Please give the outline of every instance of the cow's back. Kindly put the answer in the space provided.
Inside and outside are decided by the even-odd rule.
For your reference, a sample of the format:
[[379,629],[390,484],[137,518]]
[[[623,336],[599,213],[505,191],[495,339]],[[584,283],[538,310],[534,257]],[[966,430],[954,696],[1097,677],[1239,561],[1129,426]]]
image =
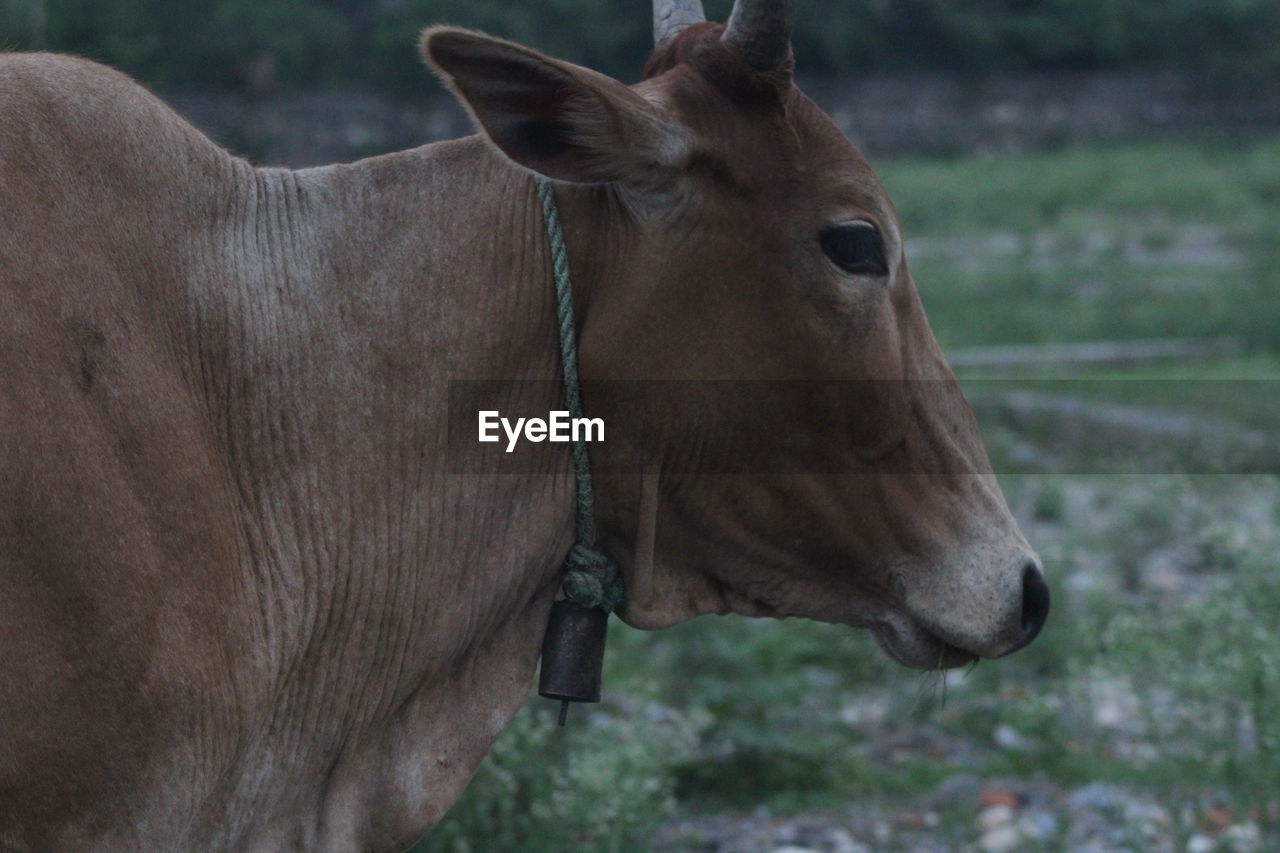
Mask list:
[[[83,60],[37,54],[0,57],[0,499],[0,848],[75,849],[111,842],[94,816],[131,805],[109,802],[113,792],[148,790],[161,799],[185,788],[186,801],[171,801],[174,825],[192,818],[184,810],[225,756],[210,754],[211,745],[190,737],[212,718],[233,727],[239,712],[231,695],[231,659],[240,651],[225,644],[237,594],[228,571],[238,550],[229,516],[229,486],[199,389],[203,374],[192,339],[202,333],[181,309],[197,248],[216,227],[219,194],[239,166],[127,77]],[[149,835],[174,837],[173,828],[138,824],[119,846],[144,846]]]

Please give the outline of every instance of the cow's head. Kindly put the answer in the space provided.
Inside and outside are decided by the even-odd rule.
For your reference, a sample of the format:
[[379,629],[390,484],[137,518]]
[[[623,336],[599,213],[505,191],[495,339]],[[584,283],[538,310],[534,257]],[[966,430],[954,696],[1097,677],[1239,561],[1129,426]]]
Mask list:
[[[622,618],[640,627],[659,627],[705,612],[794,615],[869,627],[892,657],[917,668],[949,666],[1018,649],[1038,634],[1048,611],[1048,593],[1037,558],[1021,535],[992,474],[974,419],[931,333],[905,262],[899,224],[885,191],[855,148],[793,82],[789,35],[794,4],[788,0],[738,0],[727,26],[705,23],[698,0],[655,0],[655,49],[641,83],[633,87],[505,41],[454,29],[429,30],[423,52],[459,95],[488,139],[515,164],[569,185],[560,189],[578,288],[583,377],[682,381],[664,409],[662,392],[649,395],[643,426],[603,395],[586,399],[590,415],[606,419],[610,441],[592,448],[597,468],[609,470],[612,439],[642,427],[664,476],[602,476],[599,503],[606,548],[622,561],[629,591]],[[776,404],[745,405],[723,397],[763,392],[752,380],[791,382]],[[744,463],[734,471],[716,456],[727,447]]]

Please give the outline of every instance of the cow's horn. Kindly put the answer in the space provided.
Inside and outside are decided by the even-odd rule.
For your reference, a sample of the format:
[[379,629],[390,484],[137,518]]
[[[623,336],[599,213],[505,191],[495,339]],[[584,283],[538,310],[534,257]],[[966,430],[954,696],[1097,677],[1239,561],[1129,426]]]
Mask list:
[[724,41],[739,52],[756,70],[765,71],[776,69],[786,58],[790,48],[790,37],[795,13],[795,0],[736,0],[723,37]]
[[676,34],[691,24],[706,21],[701,0],[653,0],[654,21],[653,25],[655,46]]

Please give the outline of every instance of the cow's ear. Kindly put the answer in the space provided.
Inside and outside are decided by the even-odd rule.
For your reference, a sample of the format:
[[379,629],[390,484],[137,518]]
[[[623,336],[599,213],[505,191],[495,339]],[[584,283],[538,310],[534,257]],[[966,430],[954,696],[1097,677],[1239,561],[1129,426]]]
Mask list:
[[432,28],[422,34],[421,53],[470,111],[481,131],[513,162],[552,179],[581,183],[623,183],[637,189],[664,187],[688,158],[688,132],[635,92],[616,80],[570,63],[558,61],[523,46],[470,31],[452,28]]

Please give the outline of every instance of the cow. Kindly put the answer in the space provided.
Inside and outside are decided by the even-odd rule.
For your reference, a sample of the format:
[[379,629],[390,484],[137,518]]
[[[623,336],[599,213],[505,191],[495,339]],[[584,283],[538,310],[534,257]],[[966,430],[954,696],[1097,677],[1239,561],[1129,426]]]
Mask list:
[[[654,0],[656,49],[633,87],[505,40],[453,27],[427,30],[420,51],[474,118],[477,135],[351,163],[298,171],[255,167],[218,147],[128,77],[82,58],[17,53],[0,58],[0,850],[395,851],[415,842],[447,810],[527,694],[574,525],[574,473],[567,449],[547,469],[501,474],[446,465],[451,382],[517,380],[525,403],[546,412],[562,408],[553,271],[534,175],[552,181],[568,252],[583,380],[839,382],[851,389],[819,417],[804,407],[781,407],[769,420],[808,461],[757,471],[700,471],[687,459],[741,428],[741,407],[714,405],[646,419],[658,450],[687,461],[670,477],[610,463],[611,440],[592,445],[600,548],[619,563],[627,592],[620,619],[648,630],[711,613],[806,617],[869,629],[897,662],[925,670],[1008,654],[1036,636],[1049,608],[1042,569],[1001,495],[970,410],[931,333],[906,263],[895,209],[862,156],[793,82],[792,0],[738,0],[726,25],[705,21],[697,0]],[[615,435],[631,429],[609,396],[585,404]]]

